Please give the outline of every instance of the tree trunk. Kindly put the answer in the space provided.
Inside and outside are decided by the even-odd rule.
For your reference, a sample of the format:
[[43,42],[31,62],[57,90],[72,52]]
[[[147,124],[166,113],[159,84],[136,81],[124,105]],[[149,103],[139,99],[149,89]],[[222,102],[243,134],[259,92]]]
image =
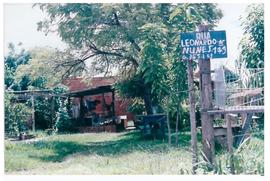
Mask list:
[[180,105],[178,102],[177,111],[176,117],[177,115],[176,120],[175,135],[175,144],[178,145],[178,127],[179,123],[180,111]]
[[35,132],[35,100],[34,95],[31,96],[32,106],[32,112],[31,116],[32,120],[32,131]]
[[150,87],[145,84],[144,85],[144,92],[145,92],[143,97],[146,110],[148,116],[149,115],[153,114],[152,106],[151,93]]
[[188,60],[187,69],[188,67],[188,75],[189,93],[189,101],[190,107],[189,105],[190,115],[190,119],[191,133],[191,137],[192,155],[192,174],[196,174],[198,160],[197,151],[197,136],[196,123],[195,104],[195,95],[194,84],[193,71],[192,64],[192,60]]
[[167,121],[168,135],[168,145],[171,146],[171,130],[170,126],[169,113],[169,106],[167,102],[167,119],[166,123]]

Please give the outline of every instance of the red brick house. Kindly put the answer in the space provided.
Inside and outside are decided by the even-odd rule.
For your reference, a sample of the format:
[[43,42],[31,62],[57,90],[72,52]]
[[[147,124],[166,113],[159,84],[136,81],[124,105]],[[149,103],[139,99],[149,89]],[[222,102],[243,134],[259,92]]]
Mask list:
[[[93,126],[93,123],[89,125],[89,119],[93,121],[93,116],[102,119],[103,121],[107,120],[117,120],[124,119],[124,126],[126,126],[128,120],[134,120],[134,115],[128,112],[128,106],[131,100],[121,98],[114,89],[113,86],[116,81],[114,77],[93,77],[89,83],[85,82],[82,78],[71,78],[64,80],[63,84],[69,87],[69,91],[68,95],[73,98],[70,101],[72,109],[72,113],[73,117],[78,119],[78,121],[84,121],[88,122],[85,126]],[[88,106],[92,104],[94,106]]]

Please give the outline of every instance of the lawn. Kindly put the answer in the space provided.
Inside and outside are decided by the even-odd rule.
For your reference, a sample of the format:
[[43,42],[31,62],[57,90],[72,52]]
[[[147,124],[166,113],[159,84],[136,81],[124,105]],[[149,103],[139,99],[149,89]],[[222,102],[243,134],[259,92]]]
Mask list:
[[[179,145],[168,147],[167,143],[160,140],[145,140],[141,139],[140,134],[136,131],[131,132],[119,133],[101,133],[54,135],[42,138],[35,141],[22,141],[24,142],[5,141],[5,170],[6,174],[101,174],[103,175],[114,174],[191,174],[191,152],[189,147],[190,133],[181,133]],[[239,173],[252,174],[263,174],[263,140],[258,138],[252,138],[251,141],[244,146],[238,152],[236,165]],[[228,171],[226,160],[228,156],[219,150],[217,158],[219,168],[217,173],[226,174]],[[204,167],[204,162],[201,161],[199,165],[199,173],[205,173],[209,174]]]

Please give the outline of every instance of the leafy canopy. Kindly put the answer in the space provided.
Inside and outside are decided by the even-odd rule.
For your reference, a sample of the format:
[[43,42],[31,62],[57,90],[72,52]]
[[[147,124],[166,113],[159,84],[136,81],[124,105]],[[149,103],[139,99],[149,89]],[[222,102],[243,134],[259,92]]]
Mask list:
[[[106,75],[115,72],[121,77],[123,94],[144,99],[148,111],[150,110],[149,105],[162,104],[163,99],[170,94],[178,100],[185,98],[185,94],[179,94],[179,90],[187,90],[185,63],[180,61],[179,37],[179,33],[185,31],[195,31],[197,26],[202,23],[207,23],[212,29],[222,16],[222,12],[218,9],[216,4],[203,4],[201,3],[195,4],[90,4],[38,4],[39,7],[48,14],[48,18],[38,23],[38,30],[42,31],[47,34],[52,31],[57,31],[59,35],[69,46],[69,48],[58,61],[59,67],[68,67],[65,76],[69,76],[73,72],[84,72],[85,75],[90,75],[102,73]],[[128,89],[136,85],[140,85],[133,89]],[[64,56],[69,53],[69,58]],[[72,59],[72,56],[77,57]]]
[[253,4],[248,6],[247,10],[247,16],[243,17],[242,18],[242,26],[244,30],[244,35],[240,43],[241,53],[240,60],[240,64],[246,68],[263,68],[264,66],[264,5],[262,4]]

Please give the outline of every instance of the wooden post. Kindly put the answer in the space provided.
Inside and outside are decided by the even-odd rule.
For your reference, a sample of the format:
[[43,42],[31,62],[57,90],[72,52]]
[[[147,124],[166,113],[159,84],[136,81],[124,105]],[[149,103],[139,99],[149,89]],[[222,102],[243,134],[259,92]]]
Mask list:
[[80,97],[80,112],[79,117],[81,122],[84,116],[84,108],[83,101],[83,97]]
[[105,96],[103,92],[102,95],[102,113],[104,117],[105,115],[106,106],[104,105],[106,105]]
[[[214,140],[214,135],[213,122],[212,117],[206,111],[212,108],[212,93],[211,76],[211,72],[210,59],[200,59],[199,61],[200,75],[200,93],[201,115],[202,135],[203,151],[205,158],[205,160],[212,166],[210,167],[214,166],[215,149]],[[200,26],[199,27],[199,31],[202,32],[208,31],[208,27],[206,25],[202,25]]]
[[231,123],[231,118],[230,120],[229,114],[226,114],[225,116],[227,128],[227,144],[229,153],[230,169],[232,174],[236,173],[235,172],[234,170],[233,155],[233,137]]
[[169,96],[167,99],[167,106],[166,104],[167,108],[166,115],[166,120],[168,132],[168,144],[170,148],[171,144],[171,130],[170,126],[169,111]]
[[113,88],[112,93],[112,112],[113,122],[117,121],[115,119],[115,91]]
[[168,118],[164,116],[164,117],[161,122],[162,131],[162,135],[163,141],[164,143],[165,137],[165,121],[168,121],[166,119]]
[[191,134],[192,156],[192,173],[195,174],[196,174],[197,164],[198,160],[197,155],[197,133],[196,126],[195,107],[195,97],[194,82],[193,73],[192,60],[188,60],[187,67],[188,75],[189,97],[189,101],[190,107],[189,105],[190,115]]
[[245,118],[244,122],[242,126],[242,129],[240,135],[237,139],[236,144],[237,147],[244,141],[247,133],[249,129],[250,125],[252,121],[252,113],[245,113]]
[[69,116],[71,117],[72,116],[71,111],[71,99],[72,98],[68,97],[67,110]]
[[34,95],[31,96],[32,108],[32,131],[35,132],[35,107],[34,103],[35,103],[34,99]]
[[55,99],[53,95],[51,98],[51,128],[55,127],[54,126],[54,122],[55,110]]
[[[240,116],[242,116],[242,122],[243,120],[242,125],[243,123],[242,127],[242,131],[241,132],[240,137],[238,137],[236,144],[237,147],[243,142],[249,129],[250,125],[252,121],[252,115],[254,114],[250,113],[244,113]],[[255,102],[253,102],[254,99],[258,99],[259,97],[260,96],[256,96],[252,98],[251,101],[251,105],[254,105]]]

